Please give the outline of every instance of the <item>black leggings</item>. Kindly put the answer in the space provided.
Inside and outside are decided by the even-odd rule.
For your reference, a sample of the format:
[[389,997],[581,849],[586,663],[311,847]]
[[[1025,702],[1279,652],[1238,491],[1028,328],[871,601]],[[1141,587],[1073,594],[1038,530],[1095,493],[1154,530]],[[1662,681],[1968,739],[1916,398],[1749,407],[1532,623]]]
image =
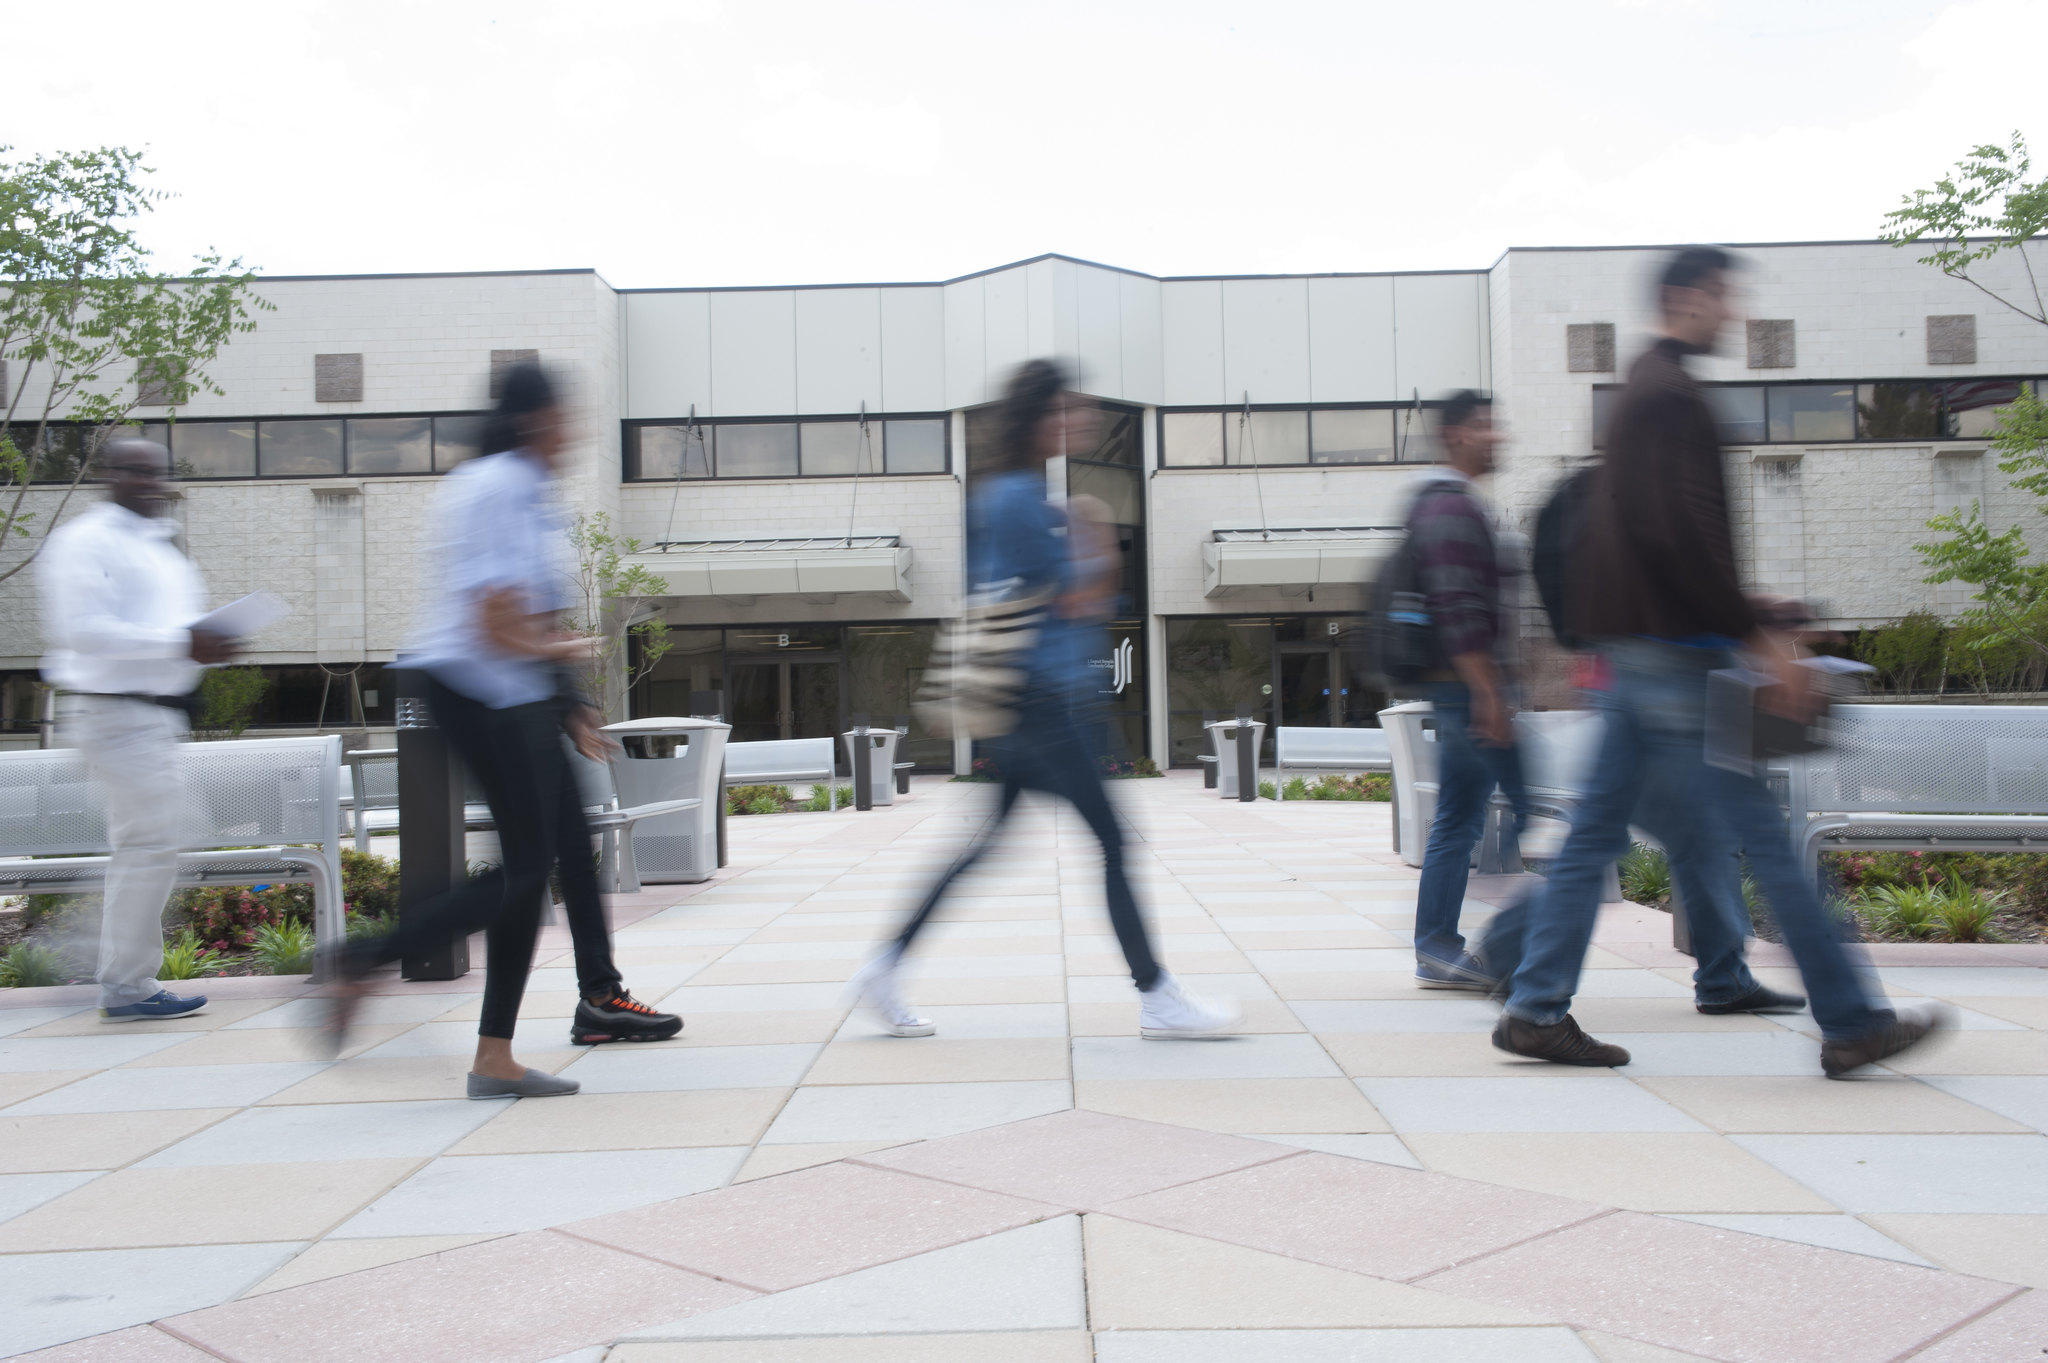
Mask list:
[[1106,906],[1136,987],[1149,991],[1162,973],[1151,949],[1148,932],[1125,873],[1122,831],[1078,725],[1064,705],[1027,706],[1017,732],[992,744],[1003,778],[997,811],[968,848],[940,878],[895,939],[898,953],[906,952],[954,880],[974,865],[989,850],[1023,790],[1037,790],[1070,800],[1099,841],[1104,859]]
[[364,945],[351,962],[359,970],[429,950],[451,938],[487,930],[487,964],[479,1036],[511,1039],[534,954],[551,870],[559,868],[561,891],[574,948],[580,991],[586,995],[606,994],[619,986],[580,789],[563,742],[561,704],[551,701],[494,709],[428,679],[428,699],[436,722],[483,787],[501,846],[502,866],[406,912],[394,933]]

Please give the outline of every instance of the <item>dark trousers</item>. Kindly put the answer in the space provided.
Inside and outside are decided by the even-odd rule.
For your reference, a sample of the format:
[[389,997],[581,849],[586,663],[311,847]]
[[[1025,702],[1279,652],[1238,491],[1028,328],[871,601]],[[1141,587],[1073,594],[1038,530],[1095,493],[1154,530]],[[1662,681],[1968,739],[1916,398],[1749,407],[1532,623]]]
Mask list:
[[1125,873],[1122,832],[1079,724],[1063,701],[1024,706],[1019,730],[989,745],[1004,776],[997,811],[965,852],[945,871],[897,937],[897,951],[905,952],[936,909],[952,882],[976,863],[991,846],[1023,790],[1038,790],[1070,801],[1101,844],[1104,861],[1106,906],[1135,983],[1140,990],[1151,990],[1160,974],[1146,927]]
[[601,995],[616,989],[622,980],[615,966],[582,797],[562,739],[562,706],[553,700],[495,710],[429,679],[428,696],[434,719],[484,789],[502,849],[502,865],[406,913],[394,933],[363,946],[352,962],[360,970],[426,950],[437,943],[482,929],[487,932],[486,977],[478,1035],[511,1039],[533,957],[552,870],[557,870],[582,994]]

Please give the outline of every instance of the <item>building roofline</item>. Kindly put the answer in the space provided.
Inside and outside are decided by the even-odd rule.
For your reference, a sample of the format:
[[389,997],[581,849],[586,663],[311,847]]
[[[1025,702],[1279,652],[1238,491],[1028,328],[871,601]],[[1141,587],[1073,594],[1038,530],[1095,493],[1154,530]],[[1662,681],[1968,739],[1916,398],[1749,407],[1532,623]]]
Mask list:
[[286,282],[320,282],[370,280],[409,280],[589,275],[608,284],[594,267],[565,267],[561,268],[489,270],[303,274],[254,274],[253,279],[256,284]]

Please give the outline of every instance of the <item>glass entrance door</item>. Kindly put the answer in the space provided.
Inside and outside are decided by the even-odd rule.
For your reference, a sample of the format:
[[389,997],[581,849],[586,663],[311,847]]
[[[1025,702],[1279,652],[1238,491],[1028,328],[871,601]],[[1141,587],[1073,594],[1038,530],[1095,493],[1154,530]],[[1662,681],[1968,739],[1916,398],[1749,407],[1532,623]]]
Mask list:
[[1339,687],[1335,685],[1337,671],[1335,653],[1333,649],[1296,650],[1283,647],[1277,660],[1279,724],[1283,726],[1328,727],[1342,723]]
[[733,742],[836,737],[842,730],[842,665],[839,660],[812,657],[801,660],[773,659],[759,660],[735,659],[727,669]]

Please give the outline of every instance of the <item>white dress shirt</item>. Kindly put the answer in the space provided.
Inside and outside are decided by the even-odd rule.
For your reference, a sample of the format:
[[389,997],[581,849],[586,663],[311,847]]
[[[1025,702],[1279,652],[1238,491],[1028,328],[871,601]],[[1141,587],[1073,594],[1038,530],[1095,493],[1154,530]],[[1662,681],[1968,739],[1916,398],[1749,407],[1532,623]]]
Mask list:
[[103,501],[51,532],[38,558],[36,568],[46,646],[41,669],[47,681],[68,691],[156,696],[185,695],[196,689],[203,668],[190,658],[191,624],[204,612],[205,588],[197,569],[171,542],[179,527],[170,519],[145,517]]
[[575,566],[547,471],[535,458],[516,450],[469,459],[445,476],[435,494],[431,511],[433,537],[425,549],[434,579],[419,631],[399,663],[424,669],[449,688],[495,709],[546,700],[557,692],[554,665],[538,658],[505,653],[491,645],[482,628],[480,601],[492,591],[513,587],[525,597],[525,615],[564,610],[570,605]]

